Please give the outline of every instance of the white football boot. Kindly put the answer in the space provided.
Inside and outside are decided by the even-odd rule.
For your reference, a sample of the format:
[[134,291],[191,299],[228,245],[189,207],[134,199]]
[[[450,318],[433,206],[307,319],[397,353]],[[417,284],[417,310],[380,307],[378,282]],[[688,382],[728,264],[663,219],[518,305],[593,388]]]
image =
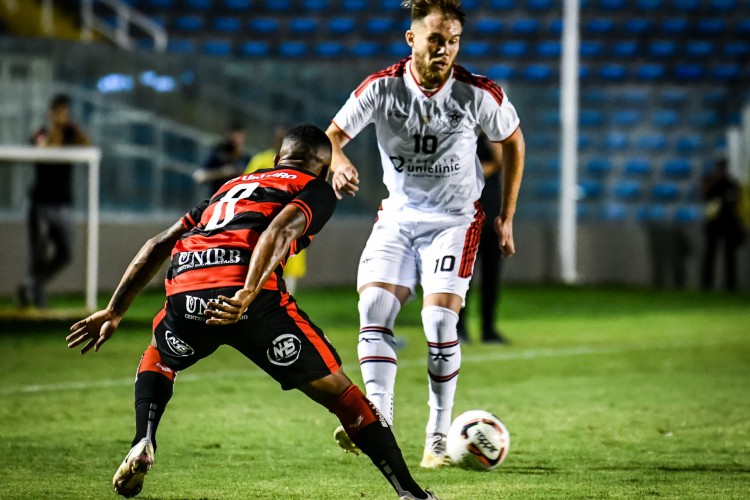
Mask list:
[[[438,497],[433,493],[428,490],[425,490],[428,496],[425,500],[442,500]],[[406,493],[406,494],[399,497],[399,500],[418,500],[414,496],[409,493]]]
[[435,469],[450,465],[450,458],[446,451],[447,438],[445,434],[437,433],[427,435],[424,452],[420,466],[424,468]]
[[139,494],[142,488],[145,477],[153,465],[154,461],[154,446],[148,438],[144,438],[133,446],[118,469],[113,478],[113,487],[115,493],[127,498],[133,497]]
[[346,432],[343,426],[338,426],[335,430],[333,435],[335,440],[340,447],[347,453],[352,453],[355,455],[360,455],[362,452],[358,447],[351,439]]

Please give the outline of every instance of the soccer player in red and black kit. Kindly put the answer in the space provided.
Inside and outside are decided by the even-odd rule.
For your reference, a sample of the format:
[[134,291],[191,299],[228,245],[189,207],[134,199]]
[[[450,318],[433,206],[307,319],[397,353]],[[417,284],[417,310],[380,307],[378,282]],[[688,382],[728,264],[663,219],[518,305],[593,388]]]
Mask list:
[[421,489],[412,478],[391,430],[380,413],[343,372],[338,354],[320,329],[315,326],[286,291],[282,277],[284,259],[306,246],[332,215],[337,198],[325,179],[331,159],[331,143],[323,131],[313,125],[301,125],[287,132],[274,168],[243,175],[227,182],[208,200],[202,202],[167,230],[149,240],[132,261],[106,308],[73,325],[67,340],[70,348],[83,344],[82,353],[98,349],[111,337],[136,295],[147,284],[167,257],[172,257],[166,280],[167,306],[155,317],[152,341],[141,359],[135,386],[136,431],[133,446],[112,480],[115,492],[128,498],[138,494],[155,457],[157,425],[171,397],[176,373],[187,368],[225,344],[234,347],[280,383],[283,390],[297,388],[336,415],[359,448],[370,457],[402,499],[437,499],[434,495]]

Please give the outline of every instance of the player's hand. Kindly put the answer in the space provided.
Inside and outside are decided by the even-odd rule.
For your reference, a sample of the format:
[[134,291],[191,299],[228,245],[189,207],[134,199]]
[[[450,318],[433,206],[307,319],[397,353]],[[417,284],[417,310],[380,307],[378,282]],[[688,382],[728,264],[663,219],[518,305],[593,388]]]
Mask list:
[[355,196],[359,189],[358,187],[359,181],[357,169],[352,164],[347,162],[338,165],[333,174],[332,179],[332,185],[338,199],[343,199],[342,193],[345,193],[350,196]]
[[513,237],[513,229],[512,218],[506,219],[502,217],[497,217],[494,222],[494,228],[498,236],[499,248],[503,257],[510,257],[515,253],[515,249]]
[[207,325],[226,325],[235,323],[239,321],[249,305],[254,300],[255,296],[250,290],[244,288],[237,291],[234,296],[230,298],[222,295],[218,296],[216,301],[209,302],[203,314],[208,318],[206,322]]
[[106,309],[97,312],[82,320],[70,327],[71,334],[66,337],[67,344],[69,348],[74,348],[85,342],[86,343],[80,352],[84,354],[93,348],[96,351],[113,335],[119,325],[120,319],[110,309]]

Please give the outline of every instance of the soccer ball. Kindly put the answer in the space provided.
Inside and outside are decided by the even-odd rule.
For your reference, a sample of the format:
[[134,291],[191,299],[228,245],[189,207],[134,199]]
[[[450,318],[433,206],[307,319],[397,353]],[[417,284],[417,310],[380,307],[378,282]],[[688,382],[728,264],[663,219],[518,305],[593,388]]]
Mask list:
[[484,471],[492,470],[501,464],[507,455],[510,443],[510,435],[503,423],[494,414],[481,410],[473,410],[462,413],[454,420],[447,435],[447,452],[453,464],[457,465],[463,468]]

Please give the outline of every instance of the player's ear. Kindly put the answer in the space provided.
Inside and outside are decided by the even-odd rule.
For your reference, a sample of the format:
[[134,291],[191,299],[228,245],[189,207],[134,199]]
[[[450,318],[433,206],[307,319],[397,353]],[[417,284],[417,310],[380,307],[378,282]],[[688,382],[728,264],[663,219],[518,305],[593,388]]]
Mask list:
[[407,43],[410,47],[414,47],[414,45],[415,33],[410,29],[411,30],[407,30],[405,34],[405,38]]

